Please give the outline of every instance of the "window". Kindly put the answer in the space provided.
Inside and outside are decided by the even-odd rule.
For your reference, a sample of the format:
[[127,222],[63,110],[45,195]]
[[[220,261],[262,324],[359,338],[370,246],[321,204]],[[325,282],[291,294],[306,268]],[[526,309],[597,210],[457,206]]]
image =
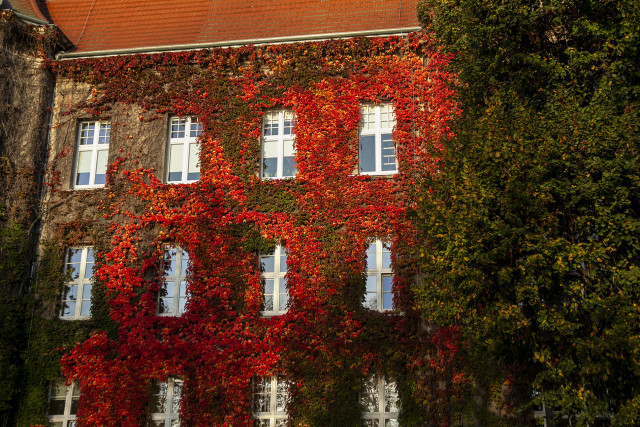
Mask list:
[[110,138],[111,124],[106,122],[87,122],[79,122],[78,145],[75,172],[75,176],[74,187],[79,189],[101,187],[105,185],[106,181],[106,174],[108,159],[108,153]]
[[60,318],[68,320],[79,319],[88,319],[91,315],[92,279],[93,275],[94,255],[92,247],[84,247],[80,248],[69,248],[66,253],[65,260],[65,272],[69,273],[71,278],[64,288],[62,299],[62,305],[60,314]]
[[179,316],[185,312],[185,306],[190,294],[187,289],[186,274],[189,264],[189,256],[187,252],[179,248],[166,248],[163,261],[164,281],[160,289],[158,299],[158,313],[162,315],[173,316]]
[[366,427],[398,427],[398,414],[400,406],[397,389],[395,382],[385,381],[385,377],[373,377],[365,382],[363,392],[361,393],[360,400],[364,409],[363,416]]
[[170,379],[166,382],[155,383],[152,387],[150,403],[151,412],[152,426],[157,427],[177,427],[181,425],[179,420],[183,381],[176,379]]
[[197,117],[173,117],[171,120],[170,129],[167,182],[170,183],[185,183],[197,181],[200,177],[199,150],[200,146],[197,140],[202,133],[203,128]]
[[254,427],[285,427],[287,424],[287,407],[289,399],[288,392],[288,383],[278,376],[272,376],[272,377],[253,382],[253,407]]
[[262,161],[261,178],[285,178],[295,176],[296,172],[294,142],[294,132],[293,111],[270,111],[265,114],[262,132]]
[[268,316],[282,314],[286,312],[289,298],[286,278],[287,266],[287,253],[284,247],[277,245],[272,252],[260,255],[260,261],[264,286],[264,297],[263,314]]
[[383,104],[379,105],[362,105],[361,112],[362,121],[361,125],[359,147],[359,169],[361,174],[370,175],[382,175],[393,174],[397,172],[396,149],[392,138],[392,134],[395,123],[394,113],[391,104]]
[[69,386],[65,386],[65,381],[62,379],[55,382],[51,383],[49,398],[48,417],[50,421],[49,427],[75,427],[76,413],[78,408],[79,392],[79,388],[77,384],[73,383]]
[[393,274],[391,267],[391,253],[389,247],[379,239],[368,246],[366,253],[367,272],[366,291],[364,306],[372,310],[384,311],[393,309],[393,301],[394,297],[392,291]]

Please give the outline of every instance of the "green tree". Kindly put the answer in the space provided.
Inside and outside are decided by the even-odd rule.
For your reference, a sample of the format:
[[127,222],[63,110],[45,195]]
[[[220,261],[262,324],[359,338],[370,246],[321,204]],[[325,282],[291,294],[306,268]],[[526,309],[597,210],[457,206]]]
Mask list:
[[[438,326],[458,326],[469,347],[469,372],[476,387],[475,403],[483,387],[498,386],[504,392],[496,400],[516,405],[514,413],[523,413],[543,401],[561,417],[568,417],[582,425],[640,425],[640,136],[640,60],[639,51],[640,7],[637,1],[517,0],[428,0],[421,3],[419,11],[423,23],[431,28],[445,50],[455,54],[454,66],[459,74],[459,98],[463,111],[454,128],[456,136],[445,143],[445,155],[438,174],[426,176],[417,201],[416,220],[424,245],[418,248],[422,281],[416,288],[417,303],[427,319]],[[479,362],[484,356],[497,363],[499,372],[481,378]],[[507,388],[517,392],[513,400],[504,393]]]

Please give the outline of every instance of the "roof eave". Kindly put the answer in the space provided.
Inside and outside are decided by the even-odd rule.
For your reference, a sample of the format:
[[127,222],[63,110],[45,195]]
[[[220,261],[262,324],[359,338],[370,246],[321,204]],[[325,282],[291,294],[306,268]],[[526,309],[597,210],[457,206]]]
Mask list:
[[66,59],[74,59],[96,57],[103,57],[119,55],[128,55],[142,53],[150,54],[163,52],[196,50],[219,47],[234,47],[246,45],[284,44],[305,41],[319,41],[323,40],[358,37],[359,36],[370,37],[390,35],[404,35],[408,33],[420,30],[422,27],[416,27],[394,28],[388,29],[348,32],[276,37],[272,38],[250,39],[190,44],[156,46],[92,51],[84,52],[69,52],[56,54],[56,58],[61,60]]
[[35,24],[38,25],[50,25],[52,24],[48,21],[44,20],[24,14],[24,13],[15,10],[11,10],[16,16],[29,23]]

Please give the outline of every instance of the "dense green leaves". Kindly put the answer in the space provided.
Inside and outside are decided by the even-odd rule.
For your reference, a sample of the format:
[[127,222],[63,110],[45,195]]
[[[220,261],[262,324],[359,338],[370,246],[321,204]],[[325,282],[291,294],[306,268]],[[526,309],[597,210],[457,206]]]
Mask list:
[[[584,424],[638,425],[640,311],[637,306],[640,295],[640,147],[638,26],[640,10],[633,1],[436,1],[424,2],[421,15],[439,37],[445,49],[457,53],[455,65],[460,77],[460,97],[465,111],[455,128],[458,136],[446,143],[447,155],[439,174],[426,178],[417,214],[425,244],[419,249],[425,278],[417,291],[423,311],[437,325],[459,325],[472,346],[502,365],[493,380],[499,383],[507,378],[523,385],[518,403],[523,410],[544,399],[549,407]],[[528,387],[542,391],[534,398]]]

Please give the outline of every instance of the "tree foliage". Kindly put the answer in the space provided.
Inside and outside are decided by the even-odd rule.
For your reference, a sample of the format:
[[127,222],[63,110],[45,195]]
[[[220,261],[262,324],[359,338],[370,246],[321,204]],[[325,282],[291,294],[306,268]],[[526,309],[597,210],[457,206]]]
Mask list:
[[543,402],[561,419],[569,417],[582,425],[637,425],[640,421],[640,221],[639,106],[640,82],[638,40],[640,9],[634,1],[509,0],[427,0],[419,6],[420,18],[435,32],[445,50],[456,53],[453,65],[459,74],[459,95],[464,112],[453,129],[457,136],[445,142],[445,157],[437,174],[427,175],[418,198],[417,222],[424,244],[418,248],[423,279],[417,288],[418,302],[426,316],[437,325],[459,327],[470,348],[469,370],[477,374],[485,357],[497,363],[496,373],[486,381],[476,374],[476,397],[494,386],[503,391],[499,401],[514,405],[515,413]]

